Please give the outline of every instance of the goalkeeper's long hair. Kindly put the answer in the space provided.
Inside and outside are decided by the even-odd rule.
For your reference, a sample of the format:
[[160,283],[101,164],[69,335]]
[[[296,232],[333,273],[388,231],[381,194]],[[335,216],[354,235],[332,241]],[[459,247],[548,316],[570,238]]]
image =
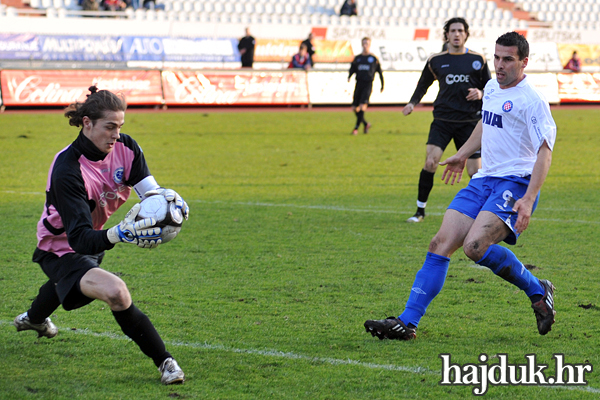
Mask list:
[[69,118],[69,125],[78,127],[83,125],[83,117],[86,116],[94,123],[105,116],[105,112],[110,111],[116,112],[118,111],[126,111],[127,105],[125,98],[122,94],[118,95],[106,90],[99,90],[95,85],[88,88],[90,92],[84,103],[76,101],[65,108],[64,116]]

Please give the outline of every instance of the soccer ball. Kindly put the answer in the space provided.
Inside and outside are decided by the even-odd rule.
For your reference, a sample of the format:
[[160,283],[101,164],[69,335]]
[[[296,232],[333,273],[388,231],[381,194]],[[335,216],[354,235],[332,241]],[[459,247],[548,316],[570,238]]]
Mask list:
[[184,219],[181,210],[177,208],[174,201],[168,202],[163,195],[156,194],[148,197],[140,203],[141,207],[136,220],[147,218],[153,218],[157,221],[156,226],[161,227],[162,231],[161,238],[163,243],[167,243],[176,237],[180,230]]

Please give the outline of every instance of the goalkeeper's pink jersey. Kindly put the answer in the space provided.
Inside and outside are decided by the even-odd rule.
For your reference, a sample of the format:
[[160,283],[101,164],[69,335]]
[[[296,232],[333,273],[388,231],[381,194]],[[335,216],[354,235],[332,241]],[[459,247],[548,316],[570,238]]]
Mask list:
[[61,256],[68,253],[97,254],[114,246],[109,242],[103,226],[111,215],[127,200],[131,192],[131,187],[150,175],[143,153],[135,141],[123,133],[109,154],[100,152],[87,137],[80,133],[79,137],[70,145],[56,155],[50,168],[46,189],[46,201],[42,215],[37,226],[38,249]]

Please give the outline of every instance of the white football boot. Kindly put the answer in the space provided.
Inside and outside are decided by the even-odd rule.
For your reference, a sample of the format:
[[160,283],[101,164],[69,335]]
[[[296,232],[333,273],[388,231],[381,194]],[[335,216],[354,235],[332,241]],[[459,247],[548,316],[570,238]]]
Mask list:
[[44,336],[48,338],[52,338],[57,335],[58,331],[57,327],[51,322],[50,318],[46,318],[44,322],[40,324],[35,324],[30,321],[27,312],[15,317],[14,325],[17,329],[17,331],[34,330],[38,332],[38,338]]
[[161,383],[167,385],[174,384],[183,383],[185,378],[184,374],[182,370],[177,363],[173,358],[169,357],[170,358],[165,359],[158,369],[162,374],[161,379]]

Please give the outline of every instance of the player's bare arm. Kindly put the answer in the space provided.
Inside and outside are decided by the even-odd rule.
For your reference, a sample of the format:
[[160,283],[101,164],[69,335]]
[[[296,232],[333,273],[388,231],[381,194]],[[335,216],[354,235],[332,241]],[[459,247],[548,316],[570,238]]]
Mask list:
[[474,129],[470,137],[456,154],[439,163],[441,165],[445,165],[446,167],[442,175],[442,179],[446,184],[450,183],[452,185],[461,181],[462,176],[467,159],[476,151],[481,148],[482,128],[482,122],[480,120]]
[[528,188],[524,196],[516,201],[512,211],[518,212],[518,217],[515,226],[515,230],[520,234],[528,227],[534,202],[544,182],[551,164],[552,156],[552,151],[545,140],[538,152],[537,160],[534,166]]

